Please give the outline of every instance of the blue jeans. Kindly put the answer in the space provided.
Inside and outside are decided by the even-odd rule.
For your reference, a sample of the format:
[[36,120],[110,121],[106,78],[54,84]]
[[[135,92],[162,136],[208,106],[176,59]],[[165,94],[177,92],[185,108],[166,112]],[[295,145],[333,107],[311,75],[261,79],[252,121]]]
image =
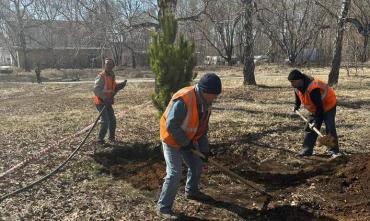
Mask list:
[[[103,112],[100,119],[100,124],[101,124],[97,140],[98,142],[103,141],[107,133],[107,132],[109,128],[109,139],[114,141],[115,137],[116,123],[116,119],[112,105],[108,105]],[[99,112],[103,109],[104,105],[97,105],[96,107]]]
[[[325,122],[326,130],[326,134],[330,135],[336,139],[336,143],[334,147],[330,148],[338,151],[339,149],[338,137],[337,134],[335,122],[336,110],[336,106],[327,112],[323,113],[323,118],[316,122],[316,126],[318,130],[320,130],[322,123]],[[312,151],[315,145],[318,136],[317,133],[310,129],[309,128],[308,124],[306,123],[305,129],[304,136],[303,148]],[[315,119],[313,115],[310,115],[308,119],[309,123]]]
[[[162,142],[163,152],[166,164],[166,174],[159,199],[157,203],[157,210],[163,213],[168,213],[172,211],[172,206],[176,196],[182,171],[182,158],[188,168],[185,188],[185,194],[189,195],[193,195],[197,194],[199,190],[198,187],[202,171],[203,162],[200,158],[196,156],[189,150],[178,150]],[[201,149],[202,147],[199,148],[205,152],[209,151],[207,146],[203,148],[208,150]]]

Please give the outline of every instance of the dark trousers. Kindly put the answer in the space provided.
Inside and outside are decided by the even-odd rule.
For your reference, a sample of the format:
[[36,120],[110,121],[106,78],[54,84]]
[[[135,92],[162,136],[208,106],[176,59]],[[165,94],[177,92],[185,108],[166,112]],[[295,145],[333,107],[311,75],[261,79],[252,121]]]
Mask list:
[[[326,134],[331,136],[335,138],[336,140],[336,146],[330,148],[335,150],[339,150],[338,138],[336,130],[335,121],[336,110],[336,106],[327,112],[323,113],[323,118],[315,122],[315,127],[319,130],[320,130],[322,123],[325,122],[326,130]],[[318,136],[316,132],[315,132],[309,128],[308,124],[307,122],[305,126],[304,139],[303,148],[311,150],[313,150],[314,147]],[[315,118],[313,115],[310,115],[308,119],[309,122],[313,122]]]
[[[103,141],[108,130],[109,128],[109,139],[114,141],[115,137],[116,123],[116,119],[112,105],[107,105],[107,106],[103,112],[100,119],[100,125],[101,123],[100,129],[98,135],[97,141]],[[99,112],[103,109],[104,105],[97,105],[96,107]]]
[[40,73],[36,73],[36,77],[37,83],[40,83],[38,84],[42,83]]

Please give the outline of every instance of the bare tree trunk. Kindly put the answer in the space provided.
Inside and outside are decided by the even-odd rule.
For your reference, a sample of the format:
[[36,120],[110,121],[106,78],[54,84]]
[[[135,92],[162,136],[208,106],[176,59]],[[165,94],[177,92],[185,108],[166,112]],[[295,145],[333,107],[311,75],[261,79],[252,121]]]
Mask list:
[[27,46],[25,38],[24,32],[22,29],[19,33],[19,37],[21,53],[23,58],[20,65],[26,70],[24,71],[30,71],[30,68],[28,64],[27,51]]
[[242,0],[245,9],[245,13],[244,20],[245,18],[244,29],[245,33],[244,52],[244,66],[243,70],[244,80],[243,84],[246,85],[256,85],[256,82],[254,72],[255,68],[254,59],[253,44],[254,46],[253,37],[253,25],[252,20],[253,8],[252,3],[253,5],[253,0]]
[[366,62],[368,57],[368,50],[367,52],[369,39],[370,29],[370,24],[367,22],[365,22],[364,24],[363,19],[359,18],[358,18],[349,17],[345,18],[345,21],[350,23],[354,25],[357,29],[360,35],[361,34],[363,38],[363,46],[362,51],[360,55],[360,61],[362,62]]
[[338,84],[339,72],[341,61],[342,45],[344,29],[345,22],[345,18],[347,17],[351,2],[351,0],[342,0],[342,4],[341,15],[338,21],[337,33],[336,38],[334,52],[332,63],[332,65],[328,80],[328,84],[331,86],[335,86]]
[[278,47],[277,43],[273,39],[269,39],[270,41],[270,46],[267,53],[268,59],[269,62],[274,63],[277,61],[278,51]]
[[368,35],[363,35],[364,39],[363,46],[363,50],[361,60],[362,62],[366,62],[368,57],[368,47],[369,39],[369,35],[367,34]]
[[176,10],[177,0],[157,0],[157,3],[159,7],[158,17],[164,16],[165,14],[170,13],[175,15]]
[[233,64],[232,53],[233,55],[233,48],[230,49],[229,47],[226,51],[226,61],[228,65],[228,66],[232,66]]
[[135,52],[133,48],[129,48],[128,46],[129,51],[130,50],[132,62],[132,68],[134,68],[135,70],[136,66],[136,61]]
[[27,71],[30,71],[30,68],[28,64],[27,51],[27,46],[24,27],[24,13],[20,7],[20,3],[18,2],[16,2],[15,7],[17,19],[18,26],[19,25],[17,33],[19,40],[20,47],[23,58],[20,65],[22,67]]

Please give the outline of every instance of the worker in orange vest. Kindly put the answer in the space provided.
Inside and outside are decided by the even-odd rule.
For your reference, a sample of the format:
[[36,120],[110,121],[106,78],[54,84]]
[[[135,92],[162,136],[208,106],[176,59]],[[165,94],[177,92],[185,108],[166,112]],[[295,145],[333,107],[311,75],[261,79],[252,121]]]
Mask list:
[[[299,110],[301,103],[311,114],[308,119],[308,122],[314,125],[319,131],[323,121],[325,122],[326,128],[326,133],[334,138],[335,138],[335,145],[329,149],[328,153],[333,156],[337,155],[339,152],[338,136],[337,135],[335,123],[336,107],[336,96],[334,90],[325,83],[319,80],[305,74],[296,69],[290,72],[288,79],[294,89],[295,95],[295,102],[294,111]],[[307,122],[305,126],[303,149],[299,152],[298,156],[310,156],[313,154],[313,150],[318,135],[309,127]]]
[[42,83],[41,74],[41,69],[39,64],[37,62],[36,65],[35,71],[36,77],[36,79],[37,83],[41,84]]
[[[211,106],[214,101],[221,92],[222,88],[220,79],[215,73],[206,73],[196,85],[183,88],[174,94],[160,120],[160,136],[162,143],[163,152],[166,164],[166,174],[159,199],[157,203],[157,212],[162,218],[171,219],[176,219],[180,216],[172,211],[172,207],[176,194],[182,171],[182,163],[183,159],[188,169],[185,190],[185,195],[187,199],[199,200],[203,199],[207,196],[199,191],[199,185],[202,169],[203,161],[207,161],[209,153],[208,140],[207,134],[208,128],[208,123],[211,112]],[[197,149],[206,157],[202,160],[191,152],[192,148]]]
[[101,125],[96,142],[101,145],[105,144],[104,139],[109,128],[109,135],[108,139],[110,144],[115,144],[116,140],[115,141],[116,119],[113,107],[115,94],[126,86],[126,81],[117,84],[115,79],[115,75],[113,71],[114,65],[115,67],[113,60],[109,58],[106,58],[104,64],[105,64],[104,71],[100,72],[97,76],[95,80],[94,92],[93,101],[96,107],[99,112],[105,108],[101,116],[100,123]]

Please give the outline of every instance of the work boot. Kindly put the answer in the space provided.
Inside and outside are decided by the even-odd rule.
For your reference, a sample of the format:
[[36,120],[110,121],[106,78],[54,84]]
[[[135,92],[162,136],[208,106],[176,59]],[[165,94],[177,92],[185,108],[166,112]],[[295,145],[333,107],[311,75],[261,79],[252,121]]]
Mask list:
[[178,214],[171,211],[167,213],[159,211],[158,209],[157,211],[157,215],[164,219],[169,220],[179,220],[182,216],[182,214]]
[[309,148],[304,148],[297,154],[295,155],[298,157],[303,157],[312,156],[313,152],[313,150]]
[[186,193],[185,195],[186,199],[191,200],[200,201],[204,201],[202,202],[212,200],[212,196],[211,198],[210,196],[199,191],[195,194],[191,194],[191,195]]
[[105,145],[105,141],[103,140],[98,140],[97,139],[96,144],[101,146]]
[[110,138],[109,140],[108,138],[108,144],[112,146],[114,146],[118,145],[118,143],[114,138]]
[[339,149],[338,147],[334,147],[336,148],[332,148],[327,151],[328,155],[329,155],[334,158],[338,156],[340,156]]

